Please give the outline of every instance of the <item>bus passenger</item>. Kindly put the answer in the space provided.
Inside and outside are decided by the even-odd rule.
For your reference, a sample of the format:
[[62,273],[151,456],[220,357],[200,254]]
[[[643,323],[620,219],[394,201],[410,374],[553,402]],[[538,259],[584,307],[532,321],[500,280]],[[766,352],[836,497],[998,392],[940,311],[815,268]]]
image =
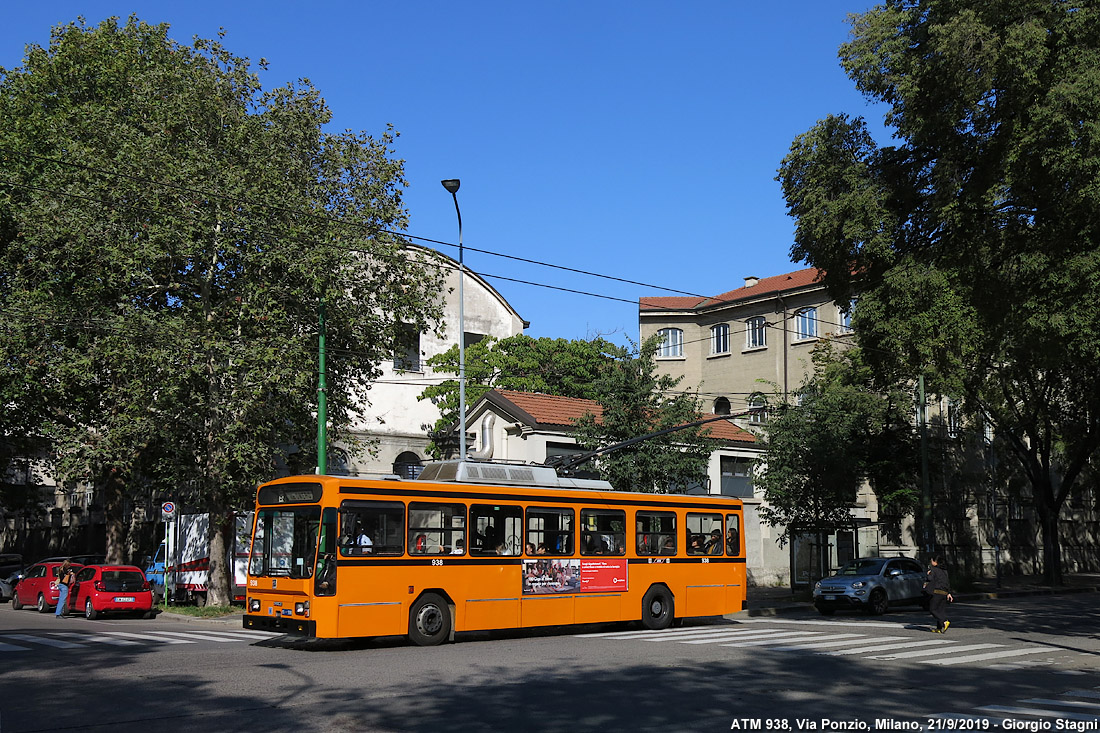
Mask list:
[[714,555],[722,555],[722,539],[721,532],[716,529],[711,532],[710,538],[707,543],[706,548],[709,554]]
[[666,537],[660,552],[661,555],[676,555],[675,542],[672,537]]
[[362,529],[357,539],[357,544],[360,548],[359,550],[361,554],[367,554],[372,552],[373,543],[370,537],[366,532],[365,529]]
[[525,550],[528,555],[536,555],[536,549],[534,543],[528,541],[525,546]]
[[450,554],[457,555],[462,555],[464,552],[464,538],[459,538],[455,540],[455,545]]
[[547,555],[547,549],[545,544],[540,543],[536,550],[536,555]]

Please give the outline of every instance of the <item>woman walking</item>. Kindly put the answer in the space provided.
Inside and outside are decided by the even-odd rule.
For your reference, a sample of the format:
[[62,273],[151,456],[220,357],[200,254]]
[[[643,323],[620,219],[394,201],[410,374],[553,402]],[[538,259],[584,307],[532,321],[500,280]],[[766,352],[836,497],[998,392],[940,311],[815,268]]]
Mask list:
[[927,574],[926,590],[930,595],[929,610],[938,623],[933,633],[946,633],[950,623],[947,619],[947,603],[954,601],[950,591],[948,572],[943,568],[943,555],[935,555],[930,560],[931,566]]

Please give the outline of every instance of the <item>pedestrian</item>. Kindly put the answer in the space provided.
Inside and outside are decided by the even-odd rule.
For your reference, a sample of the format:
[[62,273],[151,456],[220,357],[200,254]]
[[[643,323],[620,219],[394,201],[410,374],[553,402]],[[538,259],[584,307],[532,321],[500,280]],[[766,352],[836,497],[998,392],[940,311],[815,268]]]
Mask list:
[[71,566],[70,560],[66,558],[58,569],[57,576],[59,595],[57,605],[55,611],[55,618],[60,618],[67,615],[67,606],[70,586],[74,581],[75,575]]
[[943,566],[943,555],[934,555],[930,561],[931,566],[927,573],[927,580],[924,587],[929,596],[929,610],[937,623],[934,633],[946,633],[951,621],[947,620],[947,604],[954,601],[950,589],[948,573]]

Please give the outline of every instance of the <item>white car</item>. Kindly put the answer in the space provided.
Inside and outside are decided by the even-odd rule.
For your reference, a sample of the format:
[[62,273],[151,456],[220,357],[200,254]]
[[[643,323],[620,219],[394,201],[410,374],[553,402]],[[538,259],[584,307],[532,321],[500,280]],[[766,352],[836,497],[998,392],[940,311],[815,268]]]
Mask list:
[[923,587],[926,577],[925,569],[914,559],[902,557],[888,558],[875,557],[855,559],[848,562],[835,574],[816,583],[813,594],[815,607],[824,615],[831,615],[838,609],[858,609],[874,615],[884,614],[892,605],[910,603],[927,604],[927,598],[924,594]]

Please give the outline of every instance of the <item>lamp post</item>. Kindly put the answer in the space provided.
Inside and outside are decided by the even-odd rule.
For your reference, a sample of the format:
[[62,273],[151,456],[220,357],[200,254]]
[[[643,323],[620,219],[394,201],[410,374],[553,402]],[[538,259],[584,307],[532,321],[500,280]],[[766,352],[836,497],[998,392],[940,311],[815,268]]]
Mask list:
[[451,194],[454,201],[458,223],[459,241],[459,284],[458,288],[459,306],[459,436],[459,457],[461,461],[465,461],[467,457],[465,422],[466,418],[465,389],[465,369],[464,294],[463,290],[464,274],[462,228],[461,214],[457,199],[457,192],[460,187],[460,179],[445,179],[440,182],[446,190]]

